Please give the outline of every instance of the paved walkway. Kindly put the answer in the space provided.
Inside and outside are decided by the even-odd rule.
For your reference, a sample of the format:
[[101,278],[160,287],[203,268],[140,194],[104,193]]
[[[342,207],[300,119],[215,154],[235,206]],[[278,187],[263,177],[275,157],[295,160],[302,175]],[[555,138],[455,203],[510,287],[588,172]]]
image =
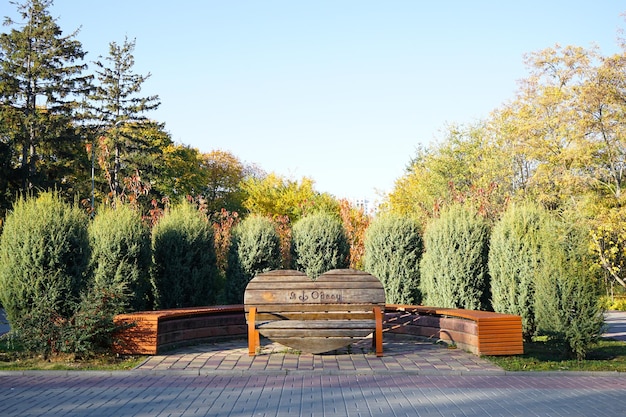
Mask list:
[[377,357],[371,350],[371,339],[365,339],[352,345],[349,350],[345,348],[331,354],[314,355],[310,354],[298,354],[279,344],[263,340],[261,353],[253,358],[248,355],[247,340],[241,340],[188,347],[162,355],[149,357],[146,362],[139,366],[138,370],[157,374],[166,374],[174,372],[180,375],[211,375],[215,374],[242,375],[254,374],[259,375],[321,374],[329,375],[334,374],[348,375],[415,374],[423,375],[504,374],[503,370],[486,360],[459,349],[448,349],[444,346],[407,336],[388,334],[384,335],[384,357]]
[[[194,346],[149,358],[135,370],[124,372],[53,371],[43,372],[0,372],[0,416],[252,416],[598,416],[626,416],[626,375],[614,373],[508,373],[486,361],[466,352],[402,336],[385,335],[385,357],[379,358],[369,352],[369,341],[365,340],[346,351],[323,355],[298,355],[279,345],[265,341],[262,353],[254,358],[248,357],[246,340]],[[626,326],[626,314],[620,313],[610,317],[610,332],[621,333],[620,326]]]

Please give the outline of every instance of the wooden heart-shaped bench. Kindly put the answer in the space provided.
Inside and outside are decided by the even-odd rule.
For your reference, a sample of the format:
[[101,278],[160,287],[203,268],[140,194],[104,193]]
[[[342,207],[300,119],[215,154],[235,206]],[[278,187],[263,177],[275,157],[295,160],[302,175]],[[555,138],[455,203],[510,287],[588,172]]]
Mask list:
[[302,272],[293,270],[276,270],[258,275],[249,282],[244,293],[244,305],[248,326],[249,356],[254,356],[260,344],[260,334],[283,345],[305,352],[314,354],[327,352],[347,346],[356,340],[366,337],[373,333],[373,345],[377,356],[382,356],[382,326],[385,303],[384,289],[380,281],[370,274],[360,271],[348,269],[337,269],[326,272],[313,281]]

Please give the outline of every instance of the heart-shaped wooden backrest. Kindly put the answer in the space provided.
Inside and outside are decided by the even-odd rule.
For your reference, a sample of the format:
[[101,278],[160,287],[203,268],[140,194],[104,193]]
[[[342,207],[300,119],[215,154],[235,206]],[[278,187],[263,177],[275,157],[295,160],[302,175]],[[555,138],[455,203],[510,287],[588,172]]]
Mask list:
[[258,275],[249,282],[244,293],[244,302],[246,313],[253,307],[257,308],[257,316],[255,320],[259,324],[259,332],[265,336],[284,345],[306,352],[319,353],[337,349],[352,343],[354,339],[364,337],[372,333],[374,329],[373,307],[378,307],[384,311],[385,295],[382,283],[374,276],[366,272],[349,269],[337,269],[326,272],[315,280],[311,279],[302,272],[293,270],[276,270]]

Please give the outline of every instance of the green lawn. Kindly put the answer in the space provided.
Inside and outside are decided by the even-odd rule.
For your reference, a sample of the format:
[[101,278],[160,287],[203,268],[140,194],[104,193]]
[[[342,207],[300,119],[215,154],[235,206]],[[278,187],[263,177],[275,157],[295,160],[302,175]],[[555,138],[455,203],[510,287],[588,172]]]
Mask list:
[[609,371],[626,372],[626,342],[609,339],[601,339],[598,344],[591,349],[585,360],[581,361],[574,359],[564,359],[558,348],[542,340],[524,344],[524,355],[508,356],[487,356],[486,358],[508,371]]
[[55,355],[45,359],[39,356],[34,356],[25,354],[20,347],[8,342],[7,337],[0,337],[0,370],[129,370],[134,368],[145,360],[145,356],[131,356],[103,355],[97,355],[87,360],[77,360],[71,355]]

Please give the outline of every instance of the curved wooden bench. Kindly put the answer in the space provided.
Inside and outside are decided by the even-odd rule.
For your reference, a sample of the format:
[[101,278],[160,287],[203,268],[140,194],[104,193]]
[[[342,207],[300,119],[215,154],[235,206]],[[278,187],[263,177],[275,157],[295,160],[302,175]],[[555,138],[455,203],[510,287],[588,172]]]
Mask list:
[[116,335],[116,342],[113,347],[115,353],[126,354],[139,354],[154,355],[175,346],[208,340],[217,340],[235,337],[245,337],[247,328],[243,311],[243,305],[231,305],[172,309],[153,311],[146,311],[117,315],[114,319],[115,324],[126,327]]
[[314,354],[328,352],[348,345],[358,339],[374,334],[373,343],[377,356],[382,356],[382,329],[385,295],[382,283],[375,277],[365,272],[348,269],[334,269],[323,274],[315,280],[311,280],[305,273],[293,270],[276,270],[258,275],[249,282],[244,293],[244,304],[248,325],[249,355],[254,356],[260,344],[260,334],[276,342],[301,351]]
[[449,344],[453,344],[477,355],[512,355],[523,354],[522,320],[520,316],[483,311],[402,305],[386,305],[386,329],[391,332],[414,335],[443,341]]
[[[389,332],[419,336],[456,345],[460,348],[478,355],[512,355],[523,354],[521,317],[503,314],[479,311],[389,304],[385,306],[383,332]],[[248,331],[243,305],[235,305],[139,312],[115,316],[115,322],[119,325],[130,325],[117,335],[119,341],[114,347],[116,352],[122,354],[142,354],[153,355],[175,346],[208,340],[245,337]]]

